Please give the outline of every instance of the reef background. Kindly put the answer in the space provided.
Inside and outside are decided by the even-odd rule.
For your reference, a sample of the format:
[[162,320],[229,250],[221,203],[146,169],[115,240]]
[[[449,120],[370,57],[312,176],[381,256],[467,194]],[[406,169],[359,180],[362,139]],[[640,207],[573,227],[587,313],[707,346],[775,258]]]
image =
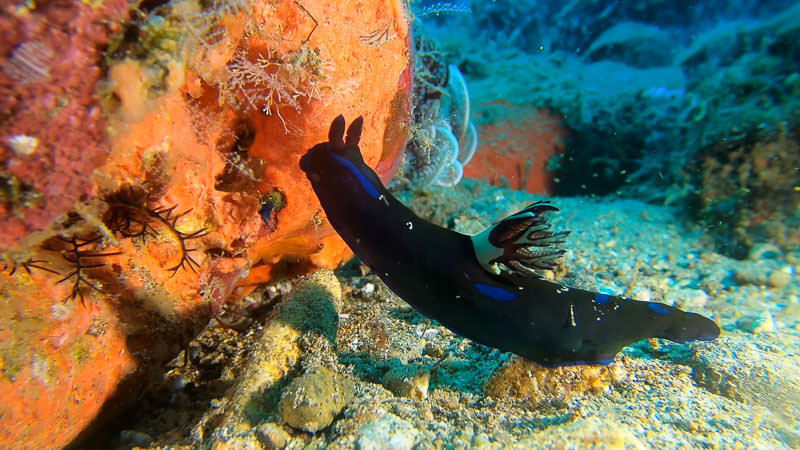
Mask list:
[[320,208],[296,161],[306,150],[326,136],[330,117],[364,115],[366,125],[376,131],[365,140],[365,157],[388,181],[394,172],[405,141],[411,84],[409,23],[402,2],[383,1],[350,3],[326,1],[300,2],[278,0],[9,2],[2,5],[0,96],[0,216],[1,358],[0,447],[11,447],[20,441],[33,448],[56,448],[102,427],[159,380],[166,364],[229,302],[268,280],[337,265],[352,254],[318,215]]
[[[3,259],[0,335],[0,444],[30,446],[269,448],[300,447],[408,448],[599,445],[608,447],[703,446],[798,447],[800,288],[796,274],[800,264],[800,103],[800,6],[789,1],[681,2],[567,2],[175,0],[171,1],[13,2],[3,7],[0,145],[0,253]],[[610,367],[543,368],[459,338],[414,312],[355,260],[330,228],[296,162],[308,147],[324,139],[332,117],[365,115],[364,158],[406,203],[426,219],[471,234],[535,200],[549,198],[562,210],[554,226],[572,230],[560,270],[545,275],[565,283],[672,304],[713,317],[725,332],[712,343],[678,345],[652,340],[628,347]]]

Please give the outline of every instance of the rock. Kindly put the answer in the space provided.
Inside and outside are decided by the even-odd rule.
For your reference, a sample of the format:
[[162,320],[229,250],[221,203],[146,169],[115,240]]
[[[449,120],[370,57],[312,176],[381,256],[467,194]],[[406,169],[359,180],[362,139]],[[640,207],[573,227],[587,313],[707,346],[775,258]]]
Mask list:
[[118,441],[122,445],[134,447],[147,447],[151,446],[153,439],[151,436],[143,432],[132,430],[122,430],[119,435]]
[[419,432],[410,423],[405,421],[390,413],[387,413],[379,419],[362,427],[356,440],[356,447],[360,450],[409,450],[413,448],[417,441]]
[[489,395],[498,398],[511,398],[526,399],[535,405],[553,402],[562,403],[569,402],[574,398],[587,394],[604,392],[609,389],[612,383],[622,378],[625,372],[624,362],[616,361],[607,366],[596,366],[584,365],[549,368],[525,360],[521,358],[513,358],[511,362],[497,371],[486,384],[485,389]]
[[629,430],[623,425],[594,418],[590,418],[547,428],[519,441],[515,448],[585,448],[608,449],[643,449],[648,448]]
[[308,372],[292,381],[282,395],[278,406],[281,419],[294,428],[313,433],[322,430],[332,423],[334,418],[353,397],[354,393],[354,386],[352,381],[348,378],[323,367],[318,367],[312,371]]
[[775,271],[770,274],[768,281],[769,285],[776,288],[781,288],[789,284],[792,278],[792,273],[791,269],[787,267],[787,268]]
[[304,353],[303,341],[314,341],[307,336],[312,333],[324,340],[335,340],[338,324],[339,309],[342,299],[342,290],[339,281],[331,270],[321,269],[310,276],[300,280],[277,308],[274,315],[261,331],[250,355],[246,366],[233,387],[230,399],[221,407],[225,412],[226,419],[220,424],[210,425],[219,419],[215,418],[218,412],[208,414],[202,419],[200,428],[206,427],[214,429],[219,429],[236,424],[246,415],[260,416],[264,411],[273,407],[265,394],[274,388],[277,382],[283,379],[299,367]]
[[266,447],[279,449],[286,446],[290,439],[290,435],[280,426],[274,423],[267,422],[258,426],[256,430],[259,441]]
[[427,368],[417,367],[410,365],[394,366],[383,377],[383,385],[393,392],[396,395],[411,398],[417,400],[422,400],[427,398],[430,378],[430,372]]
[[797,369],[796,355],[785,352],[777,346],[752,342],[747,335],[733,332],[714,341],[697,347],[690,363],[694,370],[693,374],[696,381],[710,391],[737,401],[759,405],[777,414],[793,423],[800,414],[800,407],[796,401],[800,396],[800,373]]
[[737,328],[755,334],[767,332],[771,332],[775,330],[775,320],[773,315],[766,311],[764,311],[754,316],[746,316],[738,320],[736,323]]
[[210,446],[211,450],[262,450],[265,448],[262,444],[259,439],[254,436],[246,435],[241,436],[234,436],[227,440],[223,441],[216,441]]
[[767,269],[754,263],[742,263],[741,267],[737,268],[734,274],[734,278],[739,285],[744,285],[748,284],[758,286],[763,286],[768,284],[769,276]]
[[748,259],[752,261],[761,261],[767,259],[777,259],[783,256],[784,253],[775,245],[770,243],[761,243],[759,244],[755,244],[750,250],[748,254]]

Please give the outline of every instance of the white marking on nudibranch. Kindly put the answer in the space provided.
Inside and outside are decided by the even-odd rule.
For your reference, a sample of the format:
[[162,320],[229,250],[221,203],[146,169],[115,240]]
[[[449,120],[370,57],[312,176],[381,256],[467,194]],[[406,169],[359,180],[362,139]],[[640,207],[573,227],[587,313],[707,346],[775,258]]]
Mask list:
[[570,322],[572,327],[577,327],[577,324],[575,320],[574,309],[574,307],[572,303],[570,306]]
[[413,223],[410,221],[409,220],[406,224],[406,225],[410,231],[411,230],[413,229]]

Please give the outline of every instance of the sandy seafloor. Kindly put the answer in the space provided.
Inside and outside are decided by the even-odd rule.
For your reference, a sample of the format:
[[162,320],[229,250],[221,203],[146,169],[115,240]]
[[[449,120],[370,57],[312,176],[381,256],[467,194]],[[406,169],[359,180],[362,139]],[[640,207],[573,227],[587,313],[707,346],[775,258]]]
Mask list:
[[[474,344],[416,313],[356,261],[332,274],[319,272],[305,288],[292,293],[299,280],[286,281],[258,290],[238,305],[239,312],[222,318],[244,330],[223,329],[215,320],[189,348],[189,359],[180,354],[165,377],[164,385],[147,396],[125,421],[122,432],[114,428],[101,447],[285,448],[539,448],[783,448],[800,448],[800,366],[798,257],[767,245],[755,248],[749,260],[739,261],[717,254],[700,229],[689,229],[677,210],[624,199],[598,198],[553,198],[561,212],[551,216],[555,229],[572,229],[558,279],[572,285],[662,302],[710,316],[724,329],[718,340],[684,345],[653,339],[627,347],[608,368],[588,367],[552,370],[521,362],[515,356]],[[478,180],[465,180],[455,188],[404,198],[419,214],[469,234],[541,197],[489,186]],[[317,308],[302,328],[295,350],[276,343],[276,304],[304,302],[316,280],[325,286],[340,283],[342,299],[329,300],[328,317]],[[319,386],[298,391],[308,407],[300,426],[315,430],[316,415],[332,417],[332,423],[313,433],[291,427],[279,405],[293,379],[311,373]],[[290,367],[283,377],[275,367]]]

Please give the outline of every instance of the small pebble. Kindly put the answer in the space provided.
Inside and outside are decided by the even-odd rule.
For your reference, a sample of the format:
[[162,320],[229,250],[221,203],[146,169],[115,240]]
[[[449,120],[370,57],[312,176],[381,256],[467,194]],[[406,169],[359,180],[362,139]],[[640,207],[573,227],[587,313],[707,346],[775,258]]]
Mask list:
[[419,432],[410,423],[405,421],[390,413],[388,413],[379,419],[362,427],[356,441],[356,445],[359,450],[411,450],[417,442]]
[[748,284],[758,286],[763,286],[768,283],[769,275],[765,269],[753,264],[743,264],[743,267],[737,268],[734,274],[734,278],[737,283],[741,285],[745,285]]
[[779,248],[773,244],[765,243],[757,244],[752,247],[748,254],[748,259],[755,261],[761,261],[767,259],[777,259],[783,256],[783,252]]
[[274,423],[268,422],[258,426],[256,429],[257,435],[262,444],[268,448],[282,448],[286,446],[290,439],[290,435],[281,427]]
[[211,450],[262,450],[265,448],[258,439],[257,437],[249,435],[242,435],[240,436],[235,436],[223,441],[215,441],[211,446]]
[[430,371],[426,368],[416,367],[407,365],[393,367],[383,376],[383,385],[393,392],[396,395],[411,398],[417,400],[422,400],[427,398],[430,378]]
[[7,143],[18,156],[27,156],[33,154],[38,147],[40,142],[38,138],[25,135],[15,135],[8,139]]
[[790,280],[791,282],[792,275],[790,270],[782,269],[783,270],[778,270],[771,273],[768,280],[769,285],[776,288],[781,288],[789,284]]
[[739,329],[755,334],[767,332],[771,332],[775,330],[775,321],[773,315],[765,311],[755,316],[746,316],[738,320],[736,324]]

